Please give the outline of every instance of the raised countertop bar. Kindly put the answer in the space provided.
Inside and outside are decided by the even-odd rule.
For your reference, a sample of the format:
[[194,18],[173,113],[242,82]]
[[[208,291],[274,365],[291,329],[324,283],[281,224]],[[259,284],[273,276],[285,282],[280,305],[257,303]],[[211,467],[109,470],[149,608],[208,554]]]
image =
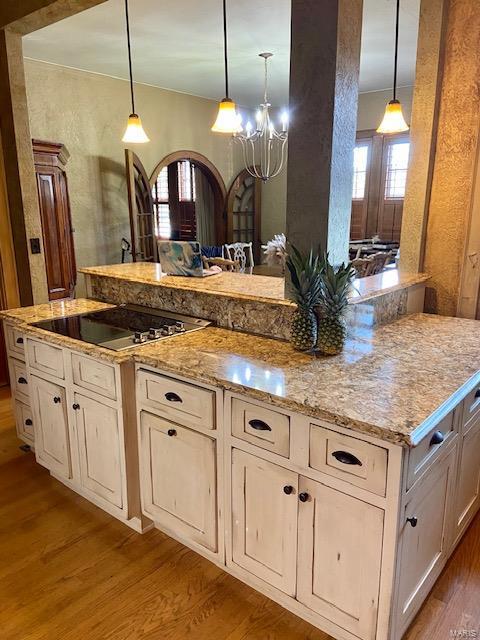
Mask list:
[[72,315],[110,306],[89,300],[75,300],[67,303],[55,303],[2,312],[1,316],[18,324],[25,332],[57,344],[113,361],[122,361],[132,358],[137,362],[202,382],[245,393],[249,396],[357,431],[406,446],[416,445],[436,420],[446,414],[469,388],[473,388],[480,380],[480,334],[478,321],[421,314],[410,315],[390,324],[378,327],[356,328],[348,339],[344,352],[338,356],[327,358],[316,358],[296,352],[289,343],[213,327],[118,353],[28,326],[32,322],[42,319]]
[[[160,264],[148,262],[130,263],[83,268],[79,270],[82,274],[168,288],[211,294],[259,302],[293,305],[292,301],[285,298],[284,289],[284,279],[276,277],[225,272],[203,278],[169,276],[162,274]],[[392,269],[377,275],[355,280],[351,296],[351,303],[365,302],[377,296],[425,282],[429,276],[421,273],[405,273]]]

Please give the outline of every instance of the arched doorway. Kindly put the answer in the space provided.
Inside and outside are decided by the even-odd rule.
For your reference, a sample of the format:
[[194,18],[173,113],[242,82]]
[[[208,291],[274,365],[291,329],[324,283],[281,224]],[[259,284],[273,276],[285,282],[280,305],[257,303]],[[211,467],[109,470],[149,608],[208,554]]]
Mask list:
[[253,177],[245,168],[234,179],[229,190],[227,200],[227,239],[228,243],[243,242],[252,242],[254,256],[256,264],[260,262],[261,242],[260,236],[261,230],[261,191],[262,181]]
[[218,169],[204,156],[196,152],[183,150],[169,154],[156,166],[150,178],[150,184],[152,192],[154,218],[156,226],[155,233],[160,239],[197,240],[203,245],[220,245],[226,243],[226,230],[224,217],[226,196],[226,188]]

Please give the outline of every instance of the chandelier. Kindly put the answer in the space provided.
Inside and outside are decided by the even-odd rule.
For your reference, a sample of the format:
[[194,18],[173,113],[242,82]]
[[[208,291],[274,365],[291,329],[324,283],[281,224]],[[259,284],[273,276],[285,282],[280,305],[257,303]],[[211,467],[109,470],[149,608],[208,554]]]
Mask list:
[[250,121],[246,122],[245,130],[234,134],[234,139],[240,143],[243,149],[244,164],[249,174],[265,182],[279,174],[285,165],[288,134],[288,115],[285,111],[281,117],[281,130],[277,131],[270,116],[269,110],[271,106],[268,100],[267,92],[268,88],[268,60],[274,55],[271,53],[260,53],[259,56],[263,58],[265,67],[264,86],[264,99],[256,114],[255,129]]

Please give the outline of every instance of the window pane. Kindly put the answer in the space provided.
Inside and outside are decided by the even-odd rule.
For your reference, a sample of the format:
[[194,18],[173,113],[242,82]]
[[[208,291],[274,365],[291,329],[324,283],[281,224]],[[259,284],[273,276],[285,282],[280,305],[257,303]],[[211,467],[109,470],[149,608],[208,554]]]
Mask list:
[[184,202],[189,202],[193,201],[192,184],[192,167],[189,161],[185,161],[178,162],[178,185],[179,201]]
[[353,191],[352,198],[358,200],[364,199],[365,194],[365,190],[367,169],[369,146],[370,145],[364,144],[355,146],[354,151],[354,168]]
[[170,239],[171,235],[170,213],[168,204],[160,204],[156,206],[156,233],[157,237],[164,239]]
[[407,174],[409,157],[409,152],[410,142],[402,142],[400,143],[394,143],[389,145],[387,159],[387,168],[385,186],[385,199],[404,198],[405,192]]
[[163,202],[168,203],[169,199],[168,178],[168,167],[164,167],[160,172],[157,178],[157,180],[152,190],[152,196],[155,202]]

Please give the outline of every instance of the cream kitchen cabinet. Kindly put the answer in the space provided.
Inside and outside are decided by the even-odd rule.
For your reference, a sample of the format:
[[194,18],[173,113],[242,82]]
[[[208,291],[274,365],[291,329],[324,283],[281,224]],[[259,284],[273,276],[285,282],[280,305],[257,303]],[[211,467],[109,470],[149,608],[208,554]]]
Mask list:
[[296,590],[297,550],[298,474],[234,448],[232,455],[232,562],[271,585],[291,596],[295,596]]
[[463,533],[477,511],[480,504],[480,414],[474,420],[465,425],[461,440],[457,484],[454,507],[455,514],[454,529],[454,542],[456,543]]
[[65,389],[59,385],[32,375],[30,376],[31,398],[35,429],[35,454],[38,462],[65,479],[72,479],[71,455]]
[[216,455],[216,441],[204,434],[171,422],[142,410],[140,417],[140,440],[142,501],[145,514],[154,520],[158,525],[215,553],[217,552]]

